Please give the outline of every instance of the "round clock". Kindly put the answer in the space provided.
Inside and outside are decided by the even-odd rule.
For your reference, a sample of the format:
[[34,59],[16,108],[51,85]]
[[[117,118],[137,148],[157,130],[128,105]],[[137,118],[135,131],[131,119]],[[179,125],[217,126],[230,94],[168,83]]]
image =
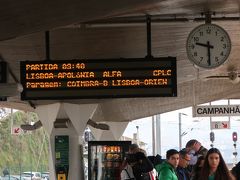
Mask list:
[[186,49],[189,60],[195,65],[199,67],[211,69],[211,68],[215,68],[223,64],[227,59],[230,53],[231,49],[231,42],[230,38],[228,34],[224,29],[217,25],[213,24],[204,24],[199,26],[192,30],[188,37],[186,45]]

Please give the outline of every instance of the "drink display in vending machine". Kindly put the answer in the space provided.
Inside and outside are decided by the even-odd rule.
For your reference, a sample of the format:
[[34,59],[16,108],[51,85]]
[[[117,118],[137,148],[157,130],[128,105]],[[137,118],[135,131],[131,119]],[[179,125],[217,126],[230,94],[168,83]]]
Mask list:
[[125,153],[128,152],[129,146],[131,143],[131,141],[89,141],[88,144],[88,179],[91,180],[120,180],[121,166],[125,156]]

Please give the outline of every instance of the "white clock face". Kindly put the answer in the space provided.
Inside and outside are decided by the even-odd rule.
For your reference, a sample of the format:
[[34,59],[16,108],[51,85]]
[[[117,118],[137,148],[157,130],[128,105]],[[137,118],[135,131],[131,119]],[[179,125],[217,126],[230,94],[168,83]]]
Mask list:
[[230,38],[225,30],[219,26],[218,26],[214,24],[204,24],[199,26],[192,30],[188,37],[186,45],[186,49],[189,60],[197,66],[199,67],[206,68],[215,68],[219,66],[224,63],[227,59],[230,53],[231,49],[231,42]]

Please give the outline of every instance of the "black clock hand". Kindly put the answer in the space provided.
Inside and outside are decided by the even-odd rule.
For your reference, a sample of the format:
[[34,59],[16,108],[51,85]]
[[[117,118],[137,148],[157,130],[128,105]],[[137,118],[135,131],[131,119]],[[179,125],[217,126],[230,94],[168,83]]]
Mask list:
[[208,53],[208,63],[209,67],[211,64],[210,51],[211,46],[210,45],[209,41],[207,41],[207,45]]
[[[208,43],[209,44],[198,43],[197,41],[196,45],[203,46],[203,47],[207,47],[208,49],[208,47],[213,49],[215,47],[211,45]],[[208,42],[209,42],[209,41],[208,40]]]
[[211,61],[210,48],[212,49],[215,47],[209,44],[211,43],[208,41],[207,40],[207,44],[199,43],[197,41],[196,45],[203,46],[203,47],[207,47],[208,53],[208,61],[207,61],[209,66],[211,66]]

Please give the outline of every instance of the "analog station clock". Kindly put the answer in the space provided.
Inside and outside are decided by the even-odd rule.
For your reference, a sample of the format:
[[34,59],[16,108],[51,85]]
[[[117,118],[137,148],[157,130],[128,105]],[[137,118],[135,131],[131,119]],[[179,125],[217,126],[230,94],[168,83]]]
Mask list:
[[209,68],[207,69],[215,68],[225,63],[229,56],[231,51],[231,42],[230,38],[228,34],[224,29],[217,25],[213,24],[204,24],[199,26],[192,30],[188,37],[186,45],[186,49],[189,60],[195,65],[202,68]]

